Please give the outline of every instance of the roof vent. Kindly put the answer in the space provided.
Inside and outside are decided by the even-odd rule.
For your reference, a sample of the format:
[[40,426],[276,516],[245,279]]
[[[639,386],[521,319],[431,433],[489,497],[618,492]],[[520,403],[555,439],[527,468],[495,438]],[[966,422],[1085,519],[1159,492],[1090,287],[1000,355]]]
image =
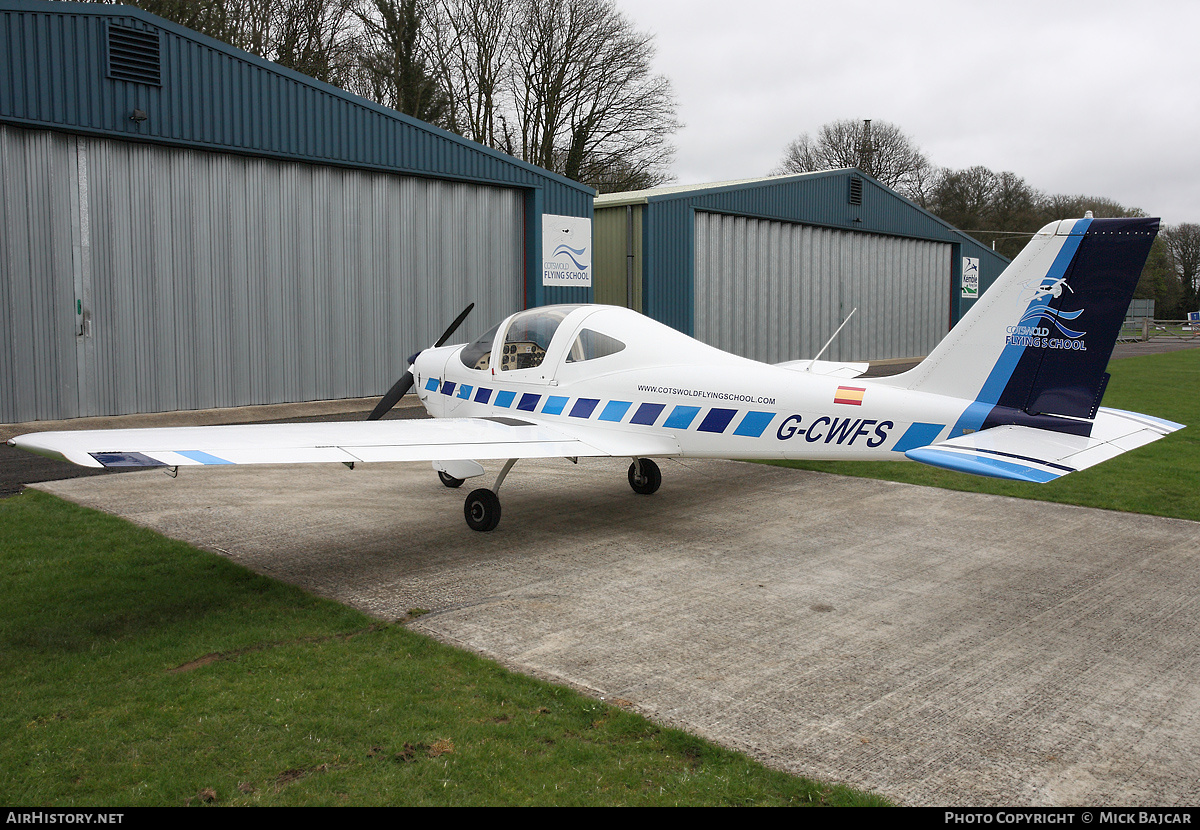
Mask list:
[[863,181],[860,177],[854,176],[849,177],[849,197],[848,195],[849,204],[857,206],[861,206],[863,197]]
[[123,26],[110,22],[107,29],[108,61],[108,77],[118,80],[161,86],[161,68],[160,37],[157,30],[146,31]]

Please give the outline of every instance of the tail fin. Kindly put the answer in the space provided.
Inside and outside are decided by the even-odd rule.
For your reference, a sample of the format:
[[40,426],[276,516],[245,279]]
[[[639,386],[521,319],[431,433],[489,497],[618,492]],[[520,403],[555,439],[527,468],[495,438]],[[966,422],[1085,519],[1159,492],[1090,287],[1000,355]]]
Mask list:
[[1062,220],[1043,228],[920,366],[888,380],[895,386],[972,400],[950,437],[1002,424],[1017,424],[1087,435],[1091,425],[1081,420],[1094,418],[1108,379],[1105,369],[1159,224],[1158,218]]

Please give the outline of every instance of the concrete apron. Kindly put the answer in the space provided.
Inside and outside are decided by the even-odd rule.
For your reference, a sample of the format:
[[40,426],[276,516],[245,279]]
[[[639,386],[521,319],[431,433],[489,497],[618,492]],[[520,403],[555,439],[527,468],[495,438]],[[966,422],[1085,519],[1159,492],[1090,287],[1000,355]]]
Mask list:
[[663,462],[663,488],[653,497],[635,496],[626,483],[627,460],[519,462],[502,487],[503,521],[490,535],[468,530],[461,505],[471,485],[490,487],[500,464],[457,491],[443,488],[427,464],[184,468],[176,480],[151,472],[41,484],[38,488],[127,518],[386,620],[428,608],[411,627],[531,674],[562,682],[750,754],[775,768],[873,790],[913,805],[1193,805],[1200,802],[1200,524],[721,461]]

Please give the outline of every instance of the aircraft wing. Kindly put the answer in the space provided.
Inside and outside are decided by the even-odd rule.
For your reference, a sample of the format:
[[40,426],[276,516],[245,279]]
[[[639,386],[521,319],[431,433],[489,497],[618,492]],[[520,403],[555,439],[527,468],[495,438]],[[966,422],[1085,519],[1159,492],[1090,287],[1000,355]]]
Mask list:
[[679,454],[679,445],[669,436],[646,435],[582,425],[567,428],[513,418],[451,418],[447,419],[391,420],[79,431],[31,433],[10,439],[10,444],[29,451],[90,467],[152,467],[165,466],[342,462],[347,463],[426,460],[439,461],[551,457],[670,456]]
[[934,466],[986,476],[1033,482],[1048,482],[1068,473],[1089,467],[1156,440],[1183,427],[1181,424],[1136,413],[1102,407],[1098,410],[1090,436],[1079,436],[1028,427],[1010,425],[996,427],[907,451],[907,458]]

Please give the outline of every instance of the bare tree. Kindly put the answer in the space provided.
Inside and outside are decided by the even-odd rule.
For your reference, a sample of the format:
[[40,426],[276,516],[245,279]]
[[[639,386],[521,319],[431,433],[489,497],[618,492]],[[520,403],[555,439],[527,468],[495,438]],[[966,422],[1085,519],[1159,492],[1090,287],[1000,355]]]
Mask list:
[[270,5],[270,28],[264,57],[310,77],[340,86],[347,85],[355,64],[358,51],[358,31],[354,13],[355,0],[275,0]]
[[931,169],[928,160],[907,135],[895,125],[885,121],[843,119],[825,124],[812,137],[806,132],[789,144],[781,163],[774,172],[778,174],[811,172],[853,167],[919,203]]
[[425,0],[366,0],[365,9],[354,12],[364,27],[363,44],[359,52],[357,74],[351,90],[384,105],[430,123],[445,124],[449,100],[432,71],[428,54],[428,31],[424,20]]
[[1200,224],[1184,223],[1179,225],[1169,226],[1162,233],[1168,250],[1172,269],[1181,287],[1181,313],[1199,310],[1200,296]]
[[504,98],[511,72],[509,57],[516,21],[517,7],[509,0],[432,0],[429,10],[430,24],[428,32],[435,73],[442,88],[451,92],[447,97],[447,126],[451,130],[480,143],[513,152],[504,140],[501,122],[505,105]]
[[978,165],[964,170],[940,170],[927,197],[928,209],[957,228],[978,230],[991,227],[994,196],[1000,188],[999,177],[988,168]]
[[1129,208],[1111,199],[1093,196],[1057,194],[1041,197],[1039,218],[1043,224],[1056,219],[1078,218],[1090,211],[1095,218],[1135,217],[1147,215],[1139,208]]
[[611,0],[519,0],[512,50],[513,65],[509,90],[520,142],[520,156],[527,161],[597,187],[636,181],[638,186],[651,186],[667,179],[667,167],[674,152],[667,139],[679,126],[674,117],[675,105],[668,79],[651,74],[652,36],[637,32]]

